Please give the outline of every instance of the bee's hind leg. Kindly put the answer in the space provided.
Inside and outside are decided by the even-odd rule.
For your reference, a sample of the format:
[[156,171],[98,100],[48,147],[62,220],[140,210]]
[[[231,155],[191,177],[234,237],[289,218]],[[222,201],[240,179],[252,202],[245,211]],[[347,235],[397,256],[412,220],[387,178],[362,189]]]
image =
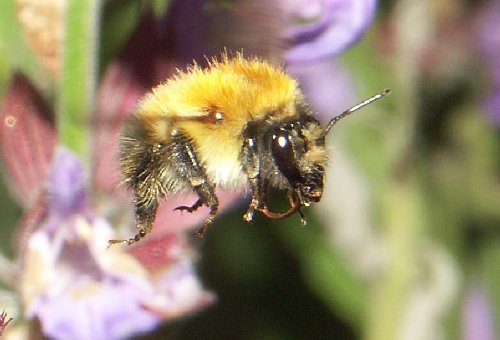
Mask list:
[[127,239],[109,240],[108,245],[123,243],[130,245],[137,242],[144,237],[151,231],[156,214],[159,202],[165,195],[165,190],[162,184],[163,179],[160,170],[165,159],[166,145],[162,144],[152,145],[144,148],[132,140],[127,142],[130,144],[126,149],[128,152],[122,158],[122,162],[126,164],[139,164],[128,169],[131,175],[131,181],[135,197],[134,201],[136,221],[136,226],[139,230],[134,237]]

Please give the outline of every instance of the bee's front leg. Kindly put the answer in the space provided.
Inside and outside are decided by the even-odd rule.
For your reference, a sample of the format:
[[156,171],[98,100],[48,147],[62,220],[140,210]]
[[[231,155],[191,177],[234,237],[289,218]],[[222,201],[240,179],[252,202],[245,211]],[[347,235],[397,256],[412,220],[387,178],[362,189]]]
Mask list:
[[266,201],[258,210],[265,216],[272,219],[281,219],[289,217],[296,213],[300,215],[301,222],[304,226],[306,223],[305,217],[301,209],[303,205],[301,203],[296,193],[291,190],[288,195],[289,200],[290,208],[289,210],[283,213],[278,213],[270,211],[267,205]]
[[248,222],[252,221],[254,212],[260,208],[262,201],[262,194],[261,190],[262,186],[262,180],[260,174],[260,160],[258,156],[257,141],[255,137],[247,137],[244,141],[242,149],[241,160],[244,171],[247,175],[252,192],[252,198],[246,212],[243,216],[243,219]]

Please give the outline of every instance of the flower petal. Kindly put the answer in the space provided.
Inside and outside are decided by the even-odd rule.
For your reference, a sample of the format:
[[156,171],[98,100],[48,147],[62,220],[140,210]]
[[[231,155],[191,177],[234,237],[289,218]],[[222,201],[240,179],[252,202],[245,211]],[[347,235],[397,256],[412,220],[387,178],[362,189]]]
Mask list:
[[182,253],[186,254],[188,250],[188,244],[184,235],[180,233],[172,233],[161,238],[147,239],[143,241],[136,246],[129,249],[128,252],[132,255],[149,271],[153,273],[155,272],[171,266],[179,257]]
[[315,0],[311,1],[297,0],[292,2],[290,11],[291,25],[286,33],[291,45],[285,56],[286,63],[305,63],[319,60],[339,54],[360,38],[374,18],[376,4],[376,0]]
[[49,175],[47,185],[49,196],[49,209],[53,214],[64,215],[73,214],[77,212],[83,212],[88,205],[85,175],[84,170],[79,160],[75,155],[61,147],[57,149],[51,171]]
[[40,96],[27,78],[20,74],[15,74],[12,80],[0,111],[0,149],[6,166],[9,179],[6,183],[12,183],[14,191],[25,208],[30,207],[37,199],[44,185],[45,180],[48,173],[56,140],[55,124],[53,117]]
[[136,333],[151,331],[159,324],[160,319],[150,312],[146,312],[136,301],[148,293],[121,282],[109,282],[109,284],[99,284],[85,280],[75,282],[58,297],[48,297],[44,302],[43,306],[36,315],[40,319],[45,335],[51,338],[64,339],[122,339]]
[[163,273],[157,281],[157,285],[162,293],[155,298],[145,302],[144,306],[148,309],[165,318],[170,319],[175,318],[197,311],[206,306],[214,302],[215,298],[213,294],[209,293],[203,289],[200,282],[196,276],[191,261],[179,261],[176,265]]
[[[98,339],[117,339],[129,336],[133,333],[151,331],[162,319],[143,307],[142,303],[156,295],[153,285],[146,274],[133,258],[117,248],[107,251],[105,244],[111,236],[111,227],[103,220],[99,218],[75,215],[68,219],[49,218],[45,225],[32,235],[28,244],[22,280],[22,291],[28,317],[37,317],[40,321],[44,334],[51,338]],[[56,223],[58,228],[47,225]]]

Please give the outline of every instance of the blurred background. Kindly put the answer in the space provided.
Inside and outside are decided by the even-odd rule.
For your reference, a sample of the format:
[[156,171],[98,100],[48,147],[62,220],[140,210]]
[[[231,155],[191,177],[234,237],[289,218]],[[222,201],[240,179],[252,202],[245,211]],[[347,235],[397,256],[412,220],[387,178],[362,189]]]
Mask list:
[[[8,97],[14,75],[24,74],[56,117],[60,143],[79,154],[89,170],[98,169],[92,180],[94,200],[111,199],[116,183],[99,175],[99,162],[113,154],[118,134],[110,134],[112,146],[99,147],[91,137],[109,129],[115,129],[144,92],[195,59],[203,65],[205,56],[218,55],[225,47],[281,64],[297,79],[322,121],[389,87],[393,93],[337,124],[328,139],[330,155],[323,201],[304,210],[308,224],[302,227],[297,215],[278,222],[258,215],[250,225],[242,220],[249,197],[236,199],[216,220],[202,241],[193,238],[190,242],[196,257],[196,272],[203,286],[216,295],[214,303],[187,316],[169,319],[151,333],[136,337],[143,339],[493,339],[500,337],[500,108],[500,0],[302,1],[185,0],[181,1],[69,1],[1,0],[0,27],[0,97]],[[6,260],[20,256],[14,238],[25,213],[16,197],[19,193],[4,146],[0,203],[1,248]],[[131,95],[118,94],[109,72],[126,73],[126,85],[134,90]],[[286,203],[280,193],[273,193],[276,210],[286,210]],[[103,115],[103,102],[116,102],[117,113]],[[71,27],[71,20],[79,20],[87,14],[87,26]],[[81,91],[90,94],[79,104],[70,96]],[[98,209],[104,215],[110,210]]]

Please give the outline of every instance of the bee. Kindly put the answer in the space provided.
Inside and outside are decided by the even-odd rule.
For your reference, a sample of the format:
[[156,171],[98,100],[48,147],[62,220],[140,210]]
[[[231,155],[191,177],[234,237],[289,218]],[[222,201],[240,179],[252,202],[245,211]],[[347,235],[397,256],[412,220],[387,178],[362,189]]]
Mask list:
[[[175,210],[192,212],[204,205],[209,208],[209,213],[196,235],[202,236],[215,219],[219,206],[219,201],[215,191],[216,187],[229,188],[249,186],[252,197],[243,219],[250,222],[256,211],[271,219],[282,219],[298,213],[305,222],[301,209],[322,198],[327,156],[325,137],[334,125],[341,119],[362,107],[386,95],[388,89],[364,101],[332,119],[326,126],[322,126],[305,100],[296,80],[285,73],[283,69],[273,66],[258,58],[246,58],[240,52],[231,57],[225,52],[221,57],[209,60],[206,69],[194,64],[184,72],[180,71],[170,79],[155,88],[141,100],[135,112],[125,120],[119,148],[121,172],[125,183],[133,190],[137,231],[133,238],[122,240],[109,240],[110,244],[121,243],[133,244],[147,235],[151,230],[159,204],[169,194],[192,191],[199,197],[191,206],[178,206]],[[290,207],[286,212],[272,212],[268,206],[269,188],[285,189],[287,193]]]

